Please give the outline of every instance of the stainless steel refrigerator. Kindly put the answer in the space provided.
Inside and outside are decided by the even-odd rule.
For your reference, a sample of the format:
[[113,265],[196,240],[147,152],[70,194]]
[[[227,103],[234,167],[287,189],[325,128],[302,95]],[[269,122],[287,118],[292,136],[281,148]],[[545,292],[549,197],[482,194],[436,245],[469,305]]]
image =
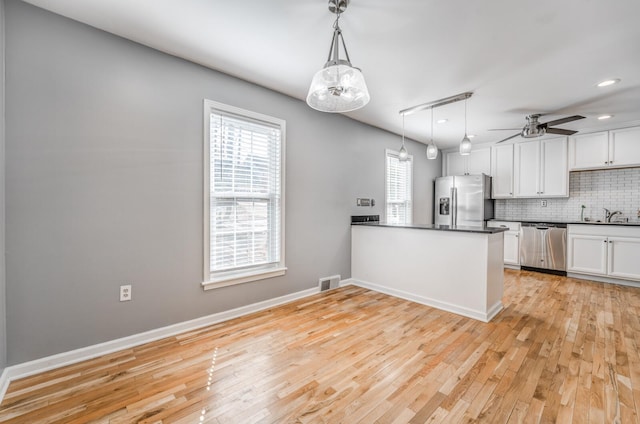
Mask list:
[[438,225],[461,226],[484,226],[487,220],[492,219],[494,215],[494,202],[491,198],[491,177],[484,174],[476,175],[453,176],[436,178],[434,193],[434,224]]

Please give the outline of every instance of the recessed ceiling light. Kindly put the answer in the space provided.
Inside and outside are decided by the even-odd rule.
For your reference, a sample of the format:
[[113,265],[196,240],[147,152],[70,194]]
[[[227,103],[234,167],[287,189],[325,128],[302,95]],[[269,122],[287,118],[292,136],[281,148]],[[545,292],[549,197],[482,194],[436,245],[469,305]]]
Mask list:
[[620,82],[622,80],[618,79],[611,79],[600,82],[596,85],[599,87],[604,87],[612,85]]
[[476,135],[474,134],[470,134],[469,133],[468,138],[472,139],[476,137]]
[[440,124],[448,122],[448,119],[440,119],[436,121],[439,125]]
[[613,117],[613,115],[602,115],[597,118],[599,120],[604,120],[609,119]]

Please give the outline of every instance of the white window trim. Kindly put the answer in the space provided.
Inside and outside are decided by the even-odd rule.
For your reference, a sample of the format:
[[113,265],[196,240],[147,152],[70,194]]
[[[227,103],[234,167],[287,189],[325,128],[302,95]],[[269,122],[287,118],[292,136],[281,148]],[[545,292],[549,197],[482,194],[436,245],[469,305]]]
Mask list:
[[[203,173],[204,177],[203,204],[203,254],[203,281],[201,285],[204,290],[208,290],[261,280],[283,275],[286,273],[285,260],[285,167],[286,137],[286,121],[281,119],[251,111],[210,100],[204,99],[203,115],[204,137]],[[221,274],[217,277],[213,277],[210,272],[210,174],[210,114],[213,109],[279,125],[281,131],[280,180],[281,215],[280,220],[280,262],[274,265],[268,265],[260,268],[256,267],[241,271],[236,270]]]
[[[384,207],[385,221],[388,221],[387,212],[387,190],[388,172],[386,160],[388,155],[399,157],[399,152],[391,149],[385,149],[384,164],[385,173],[384,174],[384,190],[385,200]],[[411,223],[413,222],[414,212],[414,180],[413,176],[414,168],[414,156],[409,153],[408,158],[412,163],[411,170]]]

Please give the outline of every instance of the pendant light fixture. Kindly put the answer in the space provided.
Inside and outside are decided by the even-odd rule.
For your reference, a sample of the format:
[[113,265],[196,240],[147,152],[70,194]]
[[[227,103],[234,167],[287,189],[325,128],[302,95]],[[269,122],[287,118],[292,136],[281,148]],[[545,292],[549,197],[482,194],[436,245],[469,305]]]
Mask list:
[[471,152],[472,148],[471,141],[467,135],[467,100],[465,97],[465,129],[464,136],[460,144],[460,146],[459,151],[460,155],[469,155]]
[[438,154],[438,149],[435,144],[433,137],[433,107],[431,107],[431,134],[430,138],[429,143],[427,146],[426,155],[429,160],[433,160],[437,158]]
[[[308,105],[314,109],[324,112],[336,113],[352,111],[364,107],[371,99],[362,73],[360,69],[352,66],[346,47],[339,23],[340,16],[346,9],[350,0],[329,0],[329,10],[337,15],[333,26],[334,31],[327,61],[323,68],[314,75],[306,100]],[[339,54],[341,42],[346,60],[340,59]]]
[[405,117],[403,113],[402,118],[402,145],[399,151],[398,158],[401,161],[405,161],[409,158],[408,152],[405,146]]

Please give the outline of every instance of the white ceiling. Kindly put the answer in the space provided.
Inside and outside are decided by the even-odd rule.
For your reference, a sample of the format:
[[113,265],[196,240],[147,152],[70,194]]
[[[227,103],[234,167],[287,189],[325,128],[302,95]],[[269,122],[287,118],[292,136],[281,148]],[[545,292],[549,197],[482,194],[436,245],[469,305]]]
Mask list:
[[[400,134],[403,126],[398,110],[471,90],[475,94],[468,102],[468,133],[477,135],[473,143],[495,142],[517,131],[488,132],[489,128],[522,128],[527,113],[545,112],[553,115],[540,118],[542,122],[571,114],[583,114],[587,119],[565,124],[562,128],[581,130],[618,127],[640,122],[640,2],[636,0],[544,0],[534,1],[494,0],[353,0],[340,20],[353,65],[362,68],[371,94],[371,102],[363,109],[346,114],[354,119]],[[326,0],[26,0],[32,4],[157,49],[304,100],[313,74],[324,65],[328,53],[334,17],[328,10]],[[435,125],[435,138],[440,148],[457,146],[464,133],[464,103],[460,102],[433,110],[435,119],[447,118],[450,122]],[[428,141],[430,126],[429,111],[406,116],[406,135],[421,142]],[[609,78],[620,78],[622,83],[604,88],[596,88],[596,83]],[[599,121],[595,118],[604,113],[615,115],[609,121]]]

